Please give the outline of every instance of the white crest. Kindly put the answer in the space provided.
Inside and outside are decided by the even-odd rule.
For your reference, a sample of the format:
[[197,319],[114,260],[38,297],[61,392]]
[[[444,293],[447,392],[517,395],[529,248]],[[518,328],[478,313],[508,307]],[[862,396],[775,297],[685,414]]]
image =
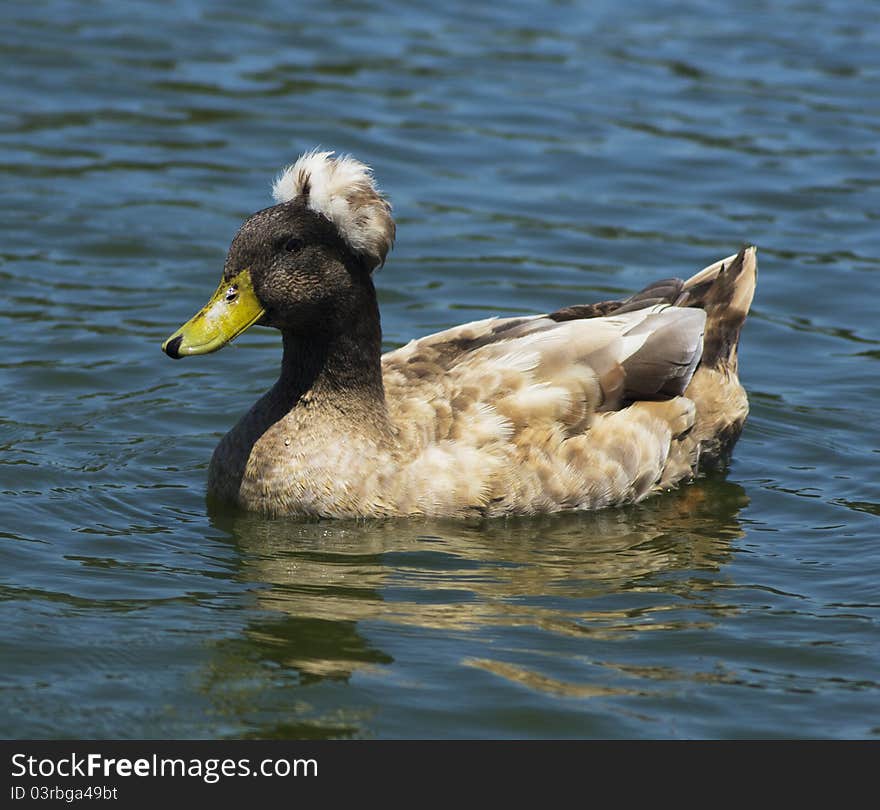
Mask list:
[[383,263],[394,241],[395,227],[389,203],[377,188],[370,168],[347,154],[336,158],[331,150],[323,152],[316,149],[302,155],[296,162],[282,171],[273,184],[272,193],[276,203],[288,202],[302,196],[310,209],[326,217],[335,225],[341,236],[352,249],[374,261],[370,269]]

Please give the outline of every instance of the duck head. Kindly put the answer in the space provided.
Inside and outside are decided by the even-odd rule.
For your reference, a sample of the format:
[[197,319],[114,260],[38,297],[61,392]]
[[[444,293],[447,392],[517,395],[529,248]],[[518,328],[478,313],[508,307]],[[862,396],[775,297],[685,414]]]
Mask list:
[[217,351],[254,324],[273,327],[295,333],[308,333],[343,330],[358,304],[360,286],[384,260],[394,241],[395,228],[390,205],[375,185],[370,168],[348,156],[334,157],[332,152],[311,151],[283,171],[272,186],[276,205],[251,215],[240,228],[229,249],[220,285],[205,307],[166,340],[161,349],[173,359]]

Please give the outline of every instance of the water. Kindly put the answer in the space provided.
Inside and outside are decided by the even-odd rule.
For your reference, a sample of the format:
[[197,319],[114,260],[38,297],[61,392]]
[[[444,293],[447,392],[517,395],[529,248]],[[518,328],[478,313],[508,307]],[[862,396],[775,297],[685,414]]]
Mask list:
[[[104,3],[49,0],[4,5],[0,91],[2,402],[0,491],[0,734],[10,737],[873,737],[880,735],[878,403],[880,173],[877,160],[880,11],[870,2],[752,2],[719,15],[716,3],[509,3],[493,11],[472,3]],[[421,334],[495,313],[533,313],[636,289],[657,277],[688,274],[750,242],[759,244],[759,287],[742,343],[741,366],[753,411],[729,471],[637,507],[594,514],[473,524],[451,522],[311,523],[208,512],[204,499],[207,461],[218,438],[273,380],[280,352],[278,334],[256,329],[220,354],[173,364],[158,345],[214,291],[227,244],[244,215],[269,203],[269,183],[279,168],[316,143],[352,153],[370,163],[395,204],[399,243],[378,279],[388,349]]]

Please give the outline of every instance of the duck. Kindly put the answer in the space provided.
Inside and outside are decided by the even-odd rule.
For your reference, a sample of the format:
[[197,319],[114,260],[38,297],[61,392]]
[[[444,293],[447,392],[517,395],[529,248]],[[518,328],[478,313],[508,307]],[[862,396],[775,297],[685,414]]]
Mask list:
[[281,331],[283,350],[279,379],[221,439],[210,461],[206,485],[209,502],[273,516],[320,518],[469,517],[486,518],[608,508],[631,504],[687,483],[711,467],[724,466],[748,416],[748,396],[738,377],[738,341],[754,295],[757,270],[756,249],[752,244],[686,278],[666,278],[622,299],[570,304],[548,314],[486,318],[419,338],[384,354],[374,275],[393,246],[396,233],[391,204],[376,183],[372,170],[354,157],[316,149],[303,154],[276,177],[272,189],[274,204],[249,216],[231,241],[219,286],[206,305],[161,345],[166,355],[175,359],[218,351],[255,324]]

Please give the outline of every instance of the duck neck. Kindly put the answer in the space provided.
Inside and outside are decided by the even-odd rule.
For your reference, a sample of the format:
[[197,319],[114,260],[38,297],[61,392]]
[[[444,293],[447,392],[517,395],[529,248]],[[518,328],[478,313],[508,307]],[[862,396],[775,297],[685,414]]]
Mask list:
[[383,434],[389,429],[381,365],[381,328],[377,299],[372,281],[368,276],[359,291],[357,305],[338,315],[320,328],[307,331],[283,330],[283,357],[280,376],[273,391],[276,402],[286,411],[313,414],[320,419],[332,412],[336,420],[354,423],[360,431],[372,429]]

